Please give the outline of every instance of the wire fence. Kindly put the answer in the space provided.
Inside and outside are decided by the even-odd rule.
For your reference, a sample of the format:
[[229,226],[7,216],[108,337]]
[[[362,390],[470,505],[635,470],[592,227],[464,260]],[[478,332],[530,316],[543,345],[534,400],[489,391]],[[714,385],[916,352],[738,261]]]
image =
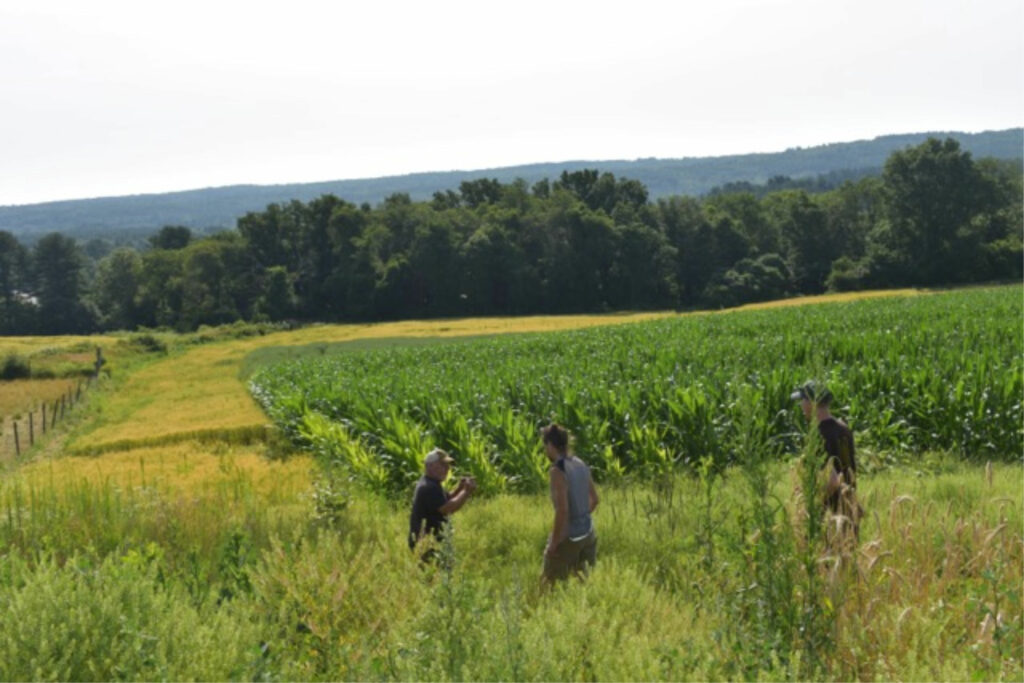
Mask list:
[[21,411],[13,415],[5,416],[0,424],[0,460],[10,461],[20,459],[38,444],[48,439],[70,415],[98,379],[94,376],[90,376],[75,383],[69,383],[68,388],[57,397],[44,400],[32,401],[33,407],[26,411]]

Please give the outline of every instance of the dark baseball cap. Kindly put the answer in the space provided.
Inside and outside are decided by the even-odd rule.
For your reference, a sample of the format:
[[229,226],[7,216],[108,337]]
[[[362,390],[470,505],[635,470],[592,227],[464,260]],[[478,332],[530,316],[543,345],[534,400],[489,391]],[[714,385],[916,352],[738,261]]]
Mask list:
[[828,388],[822,384],[813,380],[805,383],[791,394],[791,400],[807,400],[813,403],[824,404],[830,403],[832,399],[832,395]]

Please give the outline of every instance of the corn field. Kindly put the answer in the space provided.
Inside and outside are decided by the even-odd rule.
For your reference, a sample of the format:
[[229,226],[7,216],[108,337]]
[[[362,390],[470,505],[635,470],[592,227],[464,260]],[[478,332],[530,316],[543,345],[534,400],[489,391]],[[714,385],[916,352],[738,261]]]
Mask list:
[[341,344],[320,356],[277,364],[254,377],[250,389],[277,425],[295,444],[348,469],[353,477],[377,490],[404,494],[420,472],[422,454],[436,445],[451,451],[460,469],[475,476],[484,492],[534,491],[544,486],[547,465],[537,437],[537,427],[554,420],[569,427],[577,451],[605,482],[627,476],[656,479],[680,469],[741,464],[750,457],[780,456],[798,449],[803,420],[788,395],[809,377],[825,381],[836,397],[832,408],[854,428],[862,460],[872,466],[940,450],[974,461],[1019,462],[1022,453],[1024,342],[1022,288],[1015,286],[785,309],[690,316],[565,332],[513,335],[457,343],[349,351]]

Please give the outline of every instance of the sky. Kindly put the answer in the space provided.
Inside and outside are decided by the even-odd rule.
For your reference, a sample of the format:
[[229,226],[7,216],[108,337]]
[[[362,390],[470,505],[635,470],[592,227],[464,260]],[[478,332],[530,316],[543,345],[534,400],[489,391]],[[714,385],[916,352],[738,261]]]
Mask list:
[[998,130],[1024,125],[1024,3],[1019,0],[871,0],[533,1],[506,2],[419,0],[193,2],[0,0],[0,205],[181,190],[239,184],[277,184],[397,175],[428,171],[471,170],[550,161],[697,157],[774,151],[909,132]]

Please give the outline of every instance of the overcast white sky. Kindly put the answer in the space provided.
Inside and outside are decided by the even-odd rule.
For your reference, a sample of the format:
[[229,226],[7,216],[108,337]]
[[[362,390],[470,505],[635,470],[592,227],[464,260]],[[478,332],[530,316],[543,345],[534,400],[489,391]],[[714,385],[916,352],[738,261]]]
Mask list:
[[0,205],[249,183],[268,184],[383,176],[423,171],[485,168],[546,161],[669,158],[767,151],[926,130],[988,131],[1024,125],[1024,4],[1019,0],[764,0],[534,2],[370,1],[193,2],[0,0]]

